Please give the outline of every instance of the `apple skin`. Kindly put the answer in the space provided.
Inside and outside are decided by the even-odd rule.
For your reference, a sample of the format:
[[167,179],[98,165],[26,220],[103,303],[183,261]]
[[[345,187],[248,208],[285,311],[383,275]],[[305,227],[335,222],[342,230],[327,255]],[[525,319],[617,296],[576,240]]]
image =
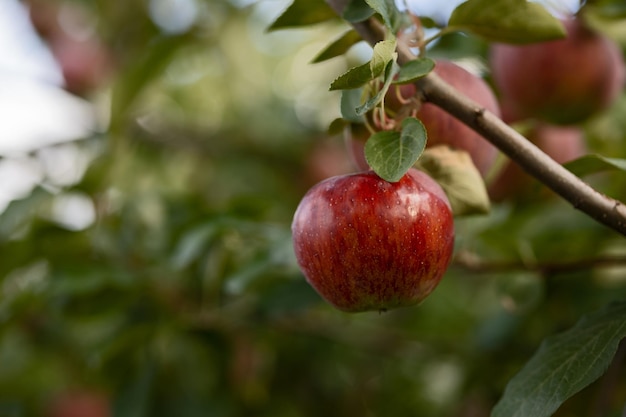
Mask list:
[[[484,177],[493,165],[498,152],[496,148],[479,134],[437,106],[426,102],[422,104],[417,115],[426,128],[428,136],[427,146],[445,145],[468,152],[478,170]],[[486,82],[453,62],[445,60],[437,60],[435,65],[434,72],[450,85],[482,107],[500,117],[501,114],[498,101],[494,93]],[[396,90],[392,87],[384,100],[391,111],[397,111],[401,105],[397,98]],[[400,86],[401,97],[408,98],[415,95],[416,87],[413,83]]]
[[[588,153],[583,130],[577,126],[564,126],[544,124],[536,125],[527,138],[558,163],[562,164],[580,157]],[[512,161],[507,161],[499,174],[489,188],[490,199],[497,202],[505,200],[523,200],[533,195],[532,191],[537,182],[518,165]]]
[[380,178],[372,171],[333,177],[316,184],[304,196],[295,213],[292,225],[293,243],[297,261],[308,282],[324,299],[337,308],[347,312],[380,311],[417,304],[433,291],[445,273],[451,258],[454,242],[454,223],[449,201],[440,186],[425,173],[412,168],[399,182],[391,183]]
[[567,37],[563,39],[520,46],[497,44],[492,45],[489,58],[494,84],[501,95],[516,106],[514,111],[524,118],[533,117],[555,124],[573,124],[581,122],[598,112],[608,107],[619,95],[624,85],[625,75],[624,61],[619,47],[611,40],[585,27],[580,19],[567,19],[562,21],[567,31]]

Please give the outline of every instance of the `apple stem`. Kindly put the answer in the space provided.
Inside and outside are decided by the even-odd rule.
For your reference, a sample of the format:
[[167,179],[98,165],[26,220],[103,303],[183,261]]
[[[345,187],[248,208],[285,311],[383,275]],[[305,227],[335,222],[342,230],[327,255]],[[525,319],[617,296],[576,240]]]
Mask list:
[[[626,205],[599,192],[559,164],[494,114],[486,110],[456,90],[432,72],[416,82],[420,98],[441,108],[480,134],[518,164],[527,172],[570,203],[575,208],[585,213],[600,223],[626,236]],[[350,23],[362,38],[372,46],[384,38],[384,29],[376,19],[371,18],[362,22]],[[398,63],[401,65],[416,58],[409,47],[402,43],[397,43]],[[340,17],[349,0],[327,0],[328,3]]]

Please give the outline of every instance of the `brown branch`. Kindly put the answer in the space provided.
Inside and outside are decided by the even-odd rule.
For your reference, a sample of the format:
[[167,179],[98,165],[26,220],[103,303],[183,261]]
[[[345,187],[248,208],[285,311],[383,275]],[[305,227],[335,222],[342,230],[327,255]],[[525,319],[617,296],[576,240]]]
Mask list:
[[[540,181],[578,209],[608,227],[626,236],[626,206],[621,202],[600,193],[552,159],[531,142],[494,115],[457,91],[435,74],[431,73],[416,83],[424,100],[435,104],[479,133],[518,164],[528,173]],[[352,25],[365,41],[372,45],[384,38],[384,30],[374,18]],[[408,45],[398,43],[398,61],[401,65],[415,58]],[[327,0],[328,3],[340,17],[347,4],[347,0]]]

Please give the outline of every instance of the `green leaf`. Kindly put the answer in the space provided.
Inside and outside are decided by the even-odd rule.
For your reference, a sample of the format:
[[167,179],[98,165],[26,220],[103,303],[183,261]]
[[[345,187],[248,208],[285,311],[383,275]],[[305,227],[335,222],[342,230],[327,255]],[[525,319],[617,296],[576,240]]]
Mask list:
[[465,151],[454,149],[444,145],[429,147],[417,162],[416,166],[430,175],[443,189],[448,197],[455,217],[480,214],[487,214],[490,210],[490,201],[485,184],[480,173],[473,163],[470,155]]
[[354,89],[359,88],[377,76],[372,74],[369,61],[365,64],[352,68],[333,81],[330,86],[330,91]]
[[367,4],[376,12],[381,16],[386,27],[394,34],[399,27],[401,19],[401,14],[397,8],[393,0],[366,0]]
[[547,417],[552,415],[564,401],[597,379],[606,371],[616,352],[620,341],[626,336],[626,302],[622,302],[610,304],[601,310],[584,317],[572,328],[560,334],[547,338],[536,353],[517,375],[509,382],[502,397],[493,410],[491,417]]
[[295,0],[266,30],[271,31],[289,28],[301,27],[315,24],[337,18],[336,14],[328,4],[322,0]]
[[524,0],[468,0],[457,7],[450,17],[448,30],[455,30],[469,32],[482,37],[489,41],[519,44],[537,42],[562,38],[566,35],[563,25],[542,6],[538,4]]
[[342,16],[347,22],[355,23],[363,21],[371,17],[375,12],[367,3],[365,0],[352,0],[348,5],[342,14]]
[[385,72],[384,83],[383,87],[372,97],[363,104],[356,108],[356,115],[361,116],[375,107],[383,98],[387,92],[397,72],[397,65],[394,61],[390,61],[387,65]]
[[348,89],[342,91],[341,99],[340,103],[340,107],[342,118],[351,122],[362,123],[363,121],[363,116],[356,114],[356,108],[360,105],[363,92],[363,89]]
[[387,40],[381,41],[376,44],[373,49],[373,55],[370,61],[370,65],[372,73],[376,76],[382,75],[386,68],[388,63],[391,61],[395,61],[397,54],[395,51],[397,43],[395,39],[389,39]]
[[397,55],[395,51],[396,41],[393,39],[378,42],[374,47],[372,59],[368,62],[362,65],[353,68],[344,73],[331,83],[330,90],[351,89],[357,88],[383,74],[389,62],[396,59]]
[[395,182],[399,181],[420,156],[424,150],[427,138],[426,131],[421,121],[414,118],[403,119],[402,132],[392,131],[385,131],[379,132],[371,136],[366,143],[365,148],[365,156],[368,163],[375,172],[382,178],[390,182]]
[[350,31],[343,33],[339,38],[334,41],[318,54],[312,61],[312,63],[318,63],[342,55],[348,51],[352,46],[362,40],[361,36],[354,30],[350,30]]
[[401,67],[397,77],[394,81],[394,84],[407,84],[412,83],[425,76],[433,70],[435,66],[435,61],[429,58],[424,57],[422,58],[418,58],[410,61]]
[[610,158],[595,154],[589,154],[563,165],[566,168],[579,177],[587,176],[588,175],[606,171],[615,170],[626,171],[626,159]]

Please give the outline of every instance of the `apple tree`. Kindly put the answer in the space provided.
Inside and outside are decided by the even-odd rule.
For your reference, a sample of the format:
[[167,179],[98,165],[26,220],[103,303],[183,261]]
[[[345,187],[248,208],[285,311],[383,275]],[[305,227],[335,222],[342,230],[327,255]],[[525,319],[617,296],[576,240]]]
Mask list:
[[353,416],[357,415],[492,416],[623,416],[626,411],[626,103],[625,85],[626,11],[622,0],[589,0],[566,9],[560,1],[466,0],[447,13],[423,12],[416,2],[384,0],[294,0],[289,2],[224,0],[28,0],[23,3],[35,30],[57,60],[65,81],[62,89],[90,106],[99,122],[83,138],[2,156],[0,168],[19,163],[34,170],[37,179],[29,190],[13,197],[0,215],[0,416]]

